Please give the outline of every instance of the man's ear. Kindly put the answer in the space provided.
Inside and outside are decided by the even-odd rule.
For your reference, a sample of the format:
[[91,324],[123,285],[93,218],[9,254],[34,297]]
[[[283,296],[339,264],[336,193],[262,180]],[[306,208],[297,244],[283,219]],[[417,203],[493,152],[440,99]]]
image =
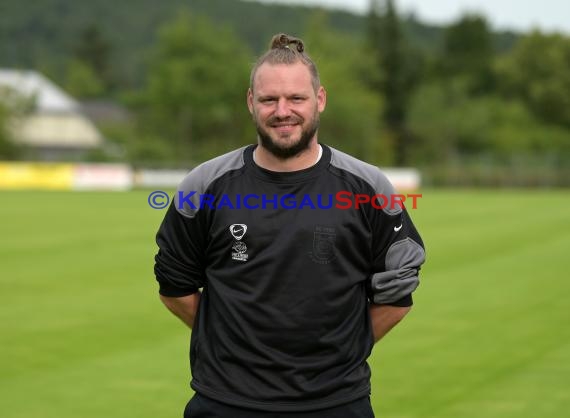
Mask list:
[[247,105],[250,113],[253,114],[253,92],[251,88],[249,88],[247,92]]
[[325,110],[326,106],[326,99],[327,97],[325,88],[322,86],[320,86],[317,92],[317,102],[318,110],[319,112],[323,112]]

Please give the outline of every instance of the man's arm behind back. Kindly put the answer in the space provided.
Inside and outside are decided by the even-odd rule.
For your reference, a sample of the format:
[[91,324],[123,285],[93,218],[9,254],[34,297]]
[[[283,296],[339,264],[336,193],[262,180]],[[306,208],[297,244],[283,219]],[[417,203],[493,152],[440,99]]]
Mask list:
[[197,292],[190,295],[179,297],[169,297],[161,295],[159,296],[164,305],[176,316],[180,319],[190,328],[194,326],[194,321],[200,300],[201,292]]

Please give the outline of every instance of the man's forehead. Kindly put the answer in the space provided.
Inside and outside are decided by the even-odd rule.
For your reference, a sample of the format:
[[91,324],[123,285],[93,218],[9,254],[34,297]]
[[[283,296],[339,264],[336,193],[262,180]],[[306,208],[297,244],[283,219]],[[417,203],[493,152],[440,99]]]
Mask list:
[[253,81],[254,85],[254,89],[262,89],[269,88],[273,89],[281,87],[285,87],[303,89],[312,89],[312,80],[309,68],[301,62],[297,62],[293,64],[275,64],[265,63],[260,66],[257,70]]

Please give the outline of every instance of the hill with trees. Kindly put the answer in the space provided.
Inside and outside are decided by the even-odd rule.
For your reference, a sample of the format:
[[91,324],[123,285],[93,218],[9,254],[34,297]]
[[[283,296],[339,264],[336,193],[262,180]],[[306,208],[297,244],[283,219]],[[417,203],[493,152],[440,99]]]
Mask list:
[[[516,34],[492,32],[485,16],[466,15],[446,27],[433,27],[398,13],[397,2],[390,0],[371,0],[370,12],[365,16],[325,9],[228,0],[99,1],[80,3],[69,0],[37,0],[28,4],[12,0],[3,0],[0,16],[0,67],[32,68],[42,71],[76,97],[86,100],[119,100],[135,116],[130,123],[101,125],[108,139],[125,152],[121,155],[96,155],[100,159],[119,159],[142,165],[189,166],[233,147],[254,141],[255,135],[244,101],[250,66],[275,32],[286,32],[303,37],[309,52],[319,64],[321,78],[329,93],[328,107],[322,117],[321,140],[378,165],[411,165],[420,167],[431,184],[542,185],[570,184],[570,77],[570,40],[566,35],[537,32]],[[11,151],[1,158],[15,158],[13,148],[0,146]],[[0,111],[6,121],[6,111]]]

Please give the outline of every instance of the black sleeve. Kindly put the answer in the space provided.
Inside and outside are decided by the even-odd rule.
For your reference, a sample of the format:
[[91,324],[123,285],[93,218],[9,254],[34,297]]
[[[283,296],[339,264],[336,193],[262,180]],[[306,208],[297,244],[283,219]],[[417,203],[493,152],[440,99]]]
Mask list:
[[413,302],[411,294],[419,284],[419,271],[425,260],[424,244],[411,219],[406,209],[394,212],[378,210],[374,213],[372,225],[374,236],[373,241],[374,269],[370,279],[371,303],[398,306],[411,306]]
[[185,216],[176,210],[175,200],[174,198],[156,235],[156,242],[159,248],[158,252],[155,257],[154,274],[160,286],[159,293],[164,296],[177,297],[185,296],[197,292],[199,288],[203,287],[205,282],[205,262],[206,235],[203,211],[199,211],[192,217]]

